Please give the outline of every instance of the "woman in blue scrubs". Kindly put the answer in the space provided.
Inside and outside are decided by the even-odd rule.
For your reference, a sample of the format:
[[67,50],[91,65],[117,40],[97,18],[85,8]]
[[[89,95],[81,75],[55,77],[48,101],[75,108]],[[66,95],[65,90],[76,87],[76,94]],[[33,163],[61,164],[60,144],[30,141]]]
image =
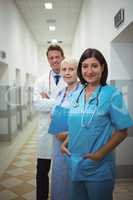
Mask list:
[[80,86],[77,79],[77,66],[78,64],[76,60],[72,58],[67,58],[62,61],[61,66],[61,74],[67,86],[62,90],[59,93],[57,97],[56,104],[56,105],[53,110],[52,115],[51,123],[49,129],[49,134],[50,132],[53,136],[54,134],[53,156],[52,172],[51,187],[51,200],[68,200],[68,194],[69,182],[68,169],[66,161],[65,162],[64,157],[60,150],[60,146],[62,142],[63,142],[67,135],[68,128],[67,123],[67,118],[69,110],[70,105],[69,102],[69,98],[78,90]]
[[91,48],[85,50],[80,59],[77,72],[80,80],[83,86],[81,90],[76,92],[71,99],[71,103],[72,105],[69,114],[68,122],[69,130],[69,135],[61,146],[61,149],[67,159],[69,167],[69,172],[71,179],[71,187],[69,200],[113,200],[113,191],[115,180],[115,163],[113,150],[127,137],[127,131],[128,127],[133,126],[133,122],[128,112],[123,99],[122,93],[116,88],[107,84],[106,82],[108,74],[108,68],[107,63],[102,53],[95,49],[89,49]]

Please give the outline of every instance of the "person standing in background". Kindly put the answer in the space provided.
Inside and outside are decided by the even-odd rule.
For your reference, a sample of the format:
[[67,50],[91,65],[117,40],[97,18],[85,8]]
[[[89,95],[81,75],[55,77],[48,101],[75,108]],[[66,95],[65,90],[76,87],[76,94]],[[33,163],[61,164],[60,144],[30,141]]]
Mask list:
[[49,189],[49,178],[48,176],[51,162],[53,137],[49,134],[48,135],[49,119],[49,114],[55,102],[55,99],[60,90],[64,88],[65,84],[63,79],[60,74],[60,68],[61,62],[64,58],[64,53],[61,47],[57,45],[50,45],[47,50],[47,58],[51,69],[49,73],[42,76],[35,82],[35,85],[33,91],[33,104],[35,108],[39,113],[39,130],[37,142],[37,163],[36,184],[37,185],[36,192],[36,199],[39,200],[46,200],[48,199]]

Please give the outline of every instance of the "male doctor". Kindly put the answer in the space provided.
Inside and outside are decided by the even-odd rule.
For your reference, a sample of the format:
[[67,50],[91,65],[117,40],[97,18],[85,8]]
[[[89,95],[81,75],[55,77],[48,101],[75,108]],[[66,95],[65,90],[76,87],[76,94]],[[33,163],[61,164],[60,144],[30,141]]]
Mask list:
[[36,82],[34,87],[33,102],[35,107],[39,112],[39,131],[37,143],[37,167],[36,182],[37,186],[36,199],[39,200],[48,200],[49,183],[49,179],[48,174],[50,169],[52,150],[52,137],[48,132],[49,122],[49,118],[50,112],[55,102],[55,99],[59,91],[65,87],[65,84],[62,77],[60,75],[60,68],[61,62],[64,58],[64,53],[61,47],[57,45],[50,45],[48,48],[47,53],[47,57],[49,64],[51,68],[50,72],[39,78]]

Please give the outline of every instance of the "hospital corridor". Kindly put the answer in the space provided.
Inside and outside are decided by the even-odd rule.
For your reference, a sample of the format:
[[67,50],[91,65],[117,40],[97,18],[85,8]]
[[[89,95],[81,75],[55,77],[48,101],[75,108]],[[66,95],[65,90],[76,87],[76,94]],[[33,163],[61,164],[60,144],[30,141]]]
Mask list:
[[[49,174],[49,181],[48,190],[46,195],[48,200],[67,200],[65,199],[53,199],[51,189],[52,183],[52,161],[50,161],[53,154],[53,136],[48,133],[49,127],[55,107],[55,101],[57,107],[62,105],[68,93],[71,99],[72,94],[68,92],[68,86],[67,85],[72,77],[68,77],[68,83],[61,74],[59,66],[63,66],[63,60],[70,60],[75,59],[78,68],[83,61],[79,60],[86,49],[97,50],[103,54],[108,65],[107,74],[107,86],[119,88],[123,103],[122,107],[112,108],[122,113],[125,118],[124,124],[121,122],[122,116],[114,117],[118,122],[119,131],[127,130],[128,133],[123,142],[112,151],[116,165],[116,182],[113,194],[113,200],[133,200],[133,128],[132,124],[126,125],[126,116],[128,112],[133,123],[133,0],[47,0],[0,0],[0,200],[46,200],[43,198],[37,199],[36,194],[37,188],[36,179],[39,172],[41,177],[44,172],[40,172],[44,165],[43,161],[45,160],[45,168],[48,168]],[[81,127],[77,132],[88,128],[95,118],[96,111],[99,107],[99,101],[100,91],[95,98],[98,102],[93,110],[92,114],[87,122],[85,117],[81,115]],[[85,85],[79,94],[78,100],[80,105],[80,100],[83,94],[84,94],[84,105],[86,104],[86,97],[83,92],[87,90]],[[98,131],[103,128],[104,121],[99,118],[101,124],[94,126],[94,130]],[[73,92],[80,90],[79,78],[74,80],[78,80],[76,88]],[[73,125],[75,129],[80,126],[80,119],[78,123],[74,121]],[[63,119],[58,125],[58,129],[64,124]],[[115,122],[111,119],[112,125],[117,129]],[[105,66],[99,62],[102,70],[101,75]],[[58,98],[62,95],[61,104]],[[73,109],[77,109],[73,103]],[[119,99],[118,106],[121,106]],[[89,63],[87,56],[85,59]],[[78,72],[78,77],[82,79]],[[64,90],[64,95],[60,92]],[[69,200],[78,200],[76,199],[66,199]],[[83,73],[83,64],[81,73]],[[85,110],[85,105],[83,114],[84,116]],[[128,111],[124,112],[127,107]],[[107,199],[98,199],[101,200],[109,200]],[[86,85],[90,83],[88,80]],[[87,200],[83,198],[79,200]],[[103,86],[100,86],[101,91]],[[92,73],[92,76],[96,75]]]

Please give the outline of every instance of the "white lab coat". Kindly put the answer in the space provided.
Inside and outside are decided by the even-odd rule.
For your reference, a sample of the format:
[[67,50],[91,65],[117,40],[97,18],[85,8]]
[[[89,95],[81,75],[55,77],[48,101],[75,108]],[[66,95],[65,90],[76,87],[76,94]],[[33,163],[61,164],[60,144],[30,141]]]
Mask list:
[[[38,131],[39,129],[37,140],[37,157],[43,159],[51,159],[52,155],[53,137],[48,133],[48,129],[50,121],[50,112],[52,108],[55,103],[56,97],[59,91],[63,89],[66,85],[62,77],[61,77],[57,86],[55,83],[54,77],[54,72],[52,71],[51,75],[47,74],[41,77],[36,81],[33,92],[33,104],[37,111],[39,111],[39,124]],[[49,83],[50,81],[51,90],[50,99],[46,99],[41,97],[40,93],[43,92],[49,94]]]

